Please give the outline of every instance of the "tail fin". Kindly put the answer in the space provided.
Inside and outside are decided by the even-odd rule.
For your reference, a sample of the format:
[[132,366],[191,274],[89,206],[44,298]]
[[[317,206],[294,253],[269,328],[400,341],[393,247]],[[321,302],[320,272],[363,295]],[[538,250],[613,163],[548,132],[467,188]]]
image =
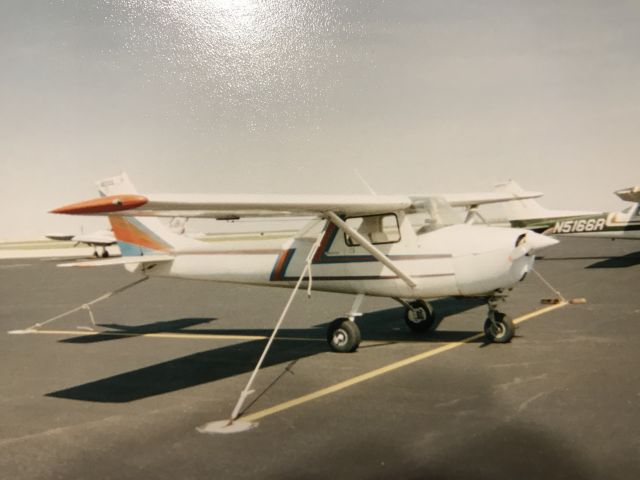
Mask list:
[[[511,221],[524,219],[545,218],[550,211],[543,207],[534,199],[528,199],[524,200],[515,200],[502,203],[507,220]],[[526,192],[519,184],[512,180],[495,185],[493,191],[510,194],[515,196],[526,193]]]
[[[122,256],[133,256],[165,254],[187,249],[195,249],[202,248],[203,242],[175,233],[157,218],[153,217],[133,217],[109,215],[109,221],[121,252]],[[134,194],[138,192],[125,172],[119,175],[98,181],[97,185],[101,196],[106,196],[118,194]]]

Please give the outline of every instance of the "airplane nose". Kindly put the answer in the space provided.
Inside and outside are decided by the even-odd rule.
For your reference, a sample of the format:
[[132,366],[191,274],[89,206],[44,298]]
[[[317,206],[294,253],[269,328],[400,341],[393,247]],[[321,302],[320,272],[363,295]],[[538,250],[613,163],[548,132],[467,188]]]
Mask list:
[[535,254],[551,246],[555,245],[560,242],[554,238],[549,236],[543,235],[533,232],[528,232],[527,235],[526,240],[531,252]]

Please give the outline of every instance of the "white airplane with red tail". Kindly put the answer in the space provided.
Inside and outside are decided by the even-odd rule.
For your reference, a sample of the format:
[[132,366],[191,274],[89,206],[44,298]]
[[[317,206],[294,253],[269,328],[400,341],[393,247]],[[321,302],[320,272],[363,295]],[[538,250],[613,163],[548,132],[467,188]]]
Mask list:
[[[124,264],[129,271],[152,276],[295,288],[302,286],[316,290],[357,295],[348,317],[336,319],[328,328],[327,339],[333,351],[354,352],[360,343],[360,332],[354,320],[365,295],[393,298],[405,306],[405,320],[413,332],[428,332],[437,326],[436,314],[425,300],[450,296],[486,297],[489,309],[484,328],[488,340],[500,343],[511,341],[515,328],[510,318],[498,310],[498,303],[532,269],[536,253],[558,241],[525,229],[501,228],[467,224],[444,225],[442,219],[451,207],[474,208],[478,205],[538,197],[538,193],[523,192],[519,196],[497,193],[441,195],[316,195],[137,194],[125,174],[98,182],[102,197],[57,208],[51,213],[81,215],[107,215],[122,254],[121,258],[74,262],[63,266],[94,266]],[[156,217],[232,218],[288,215],[313,217],[308,226],[283,243],[273,248],[265,245],[265,241],[240,242],[229,248],[174,233]],[[430,222],[416,229],[409,218],[417,213],[427,214]]]

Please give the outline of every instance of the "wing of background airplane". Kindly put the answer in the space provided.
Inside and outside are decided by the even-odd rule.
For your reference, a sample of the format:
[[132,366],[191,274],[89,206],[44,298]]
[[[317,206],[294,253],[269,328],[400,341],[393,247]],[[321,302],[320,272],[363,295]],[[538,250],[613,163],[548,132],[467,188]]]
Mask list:
[[525,191],[523,190],[517,193],[486,192],[474,193],[444,194],[440,196],[453,207],[469,207],[482,205],[509,202],[519,200],[524,200],[542,197],[544,193]]
[[73,234],[51,233],[47,234],[45,234],[45,237],[51,240],[60,241],[72,241],[75,235]]
[[116,239],[112,231],[108,230],[102,230],[87,234],[81,234],[73,236],[70,240],[75,241],[73,242],[83,243],[90,246],[108,246],[116,244]]

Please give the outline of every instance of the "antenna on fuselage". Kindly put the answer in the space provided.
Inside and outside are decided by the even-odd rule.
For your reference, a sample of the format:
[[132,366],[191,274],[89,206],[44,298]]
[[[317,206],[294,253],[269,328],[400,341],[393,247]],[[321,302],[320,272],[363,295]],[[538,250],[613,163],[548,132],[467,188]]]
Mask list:
[[375,196],[377,194],[369,184],[359,172],[358,170],[354,168],[353,170],[356,175],[363,184],[371,194]]

